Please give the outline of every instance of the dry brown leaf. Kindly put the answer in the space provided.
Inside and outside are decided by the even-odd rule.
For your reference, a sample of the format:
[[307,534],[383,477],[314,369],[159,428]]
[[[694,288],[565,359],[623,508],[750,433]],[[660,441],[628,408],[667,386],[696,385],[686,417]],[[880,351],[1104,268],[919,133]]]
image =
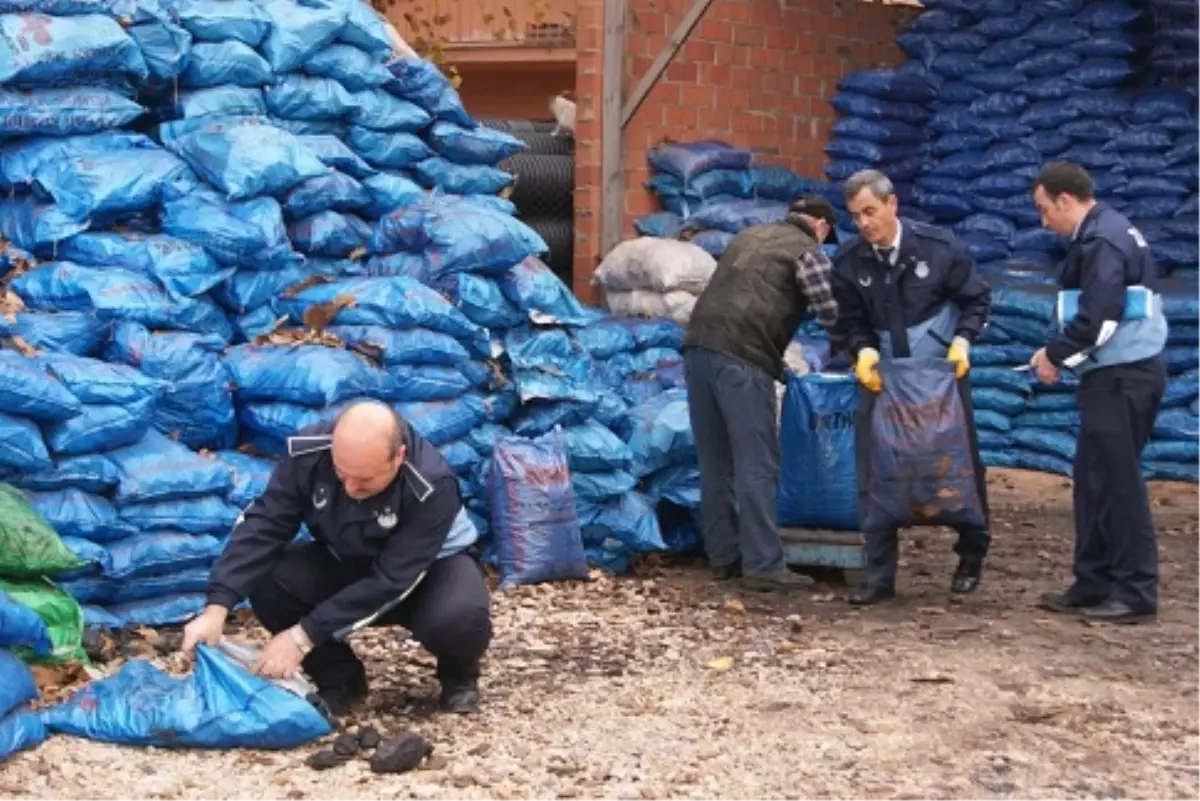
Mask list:
[[746,614],[746,609],[742,601],[736,598],[731,598],[726,600],[725,607],[728,611],[740,614]]
[[293,298],[306,289],[313,286],[331,283],[333,279],[322,275],[314,275],[288,287],[283,291],[283,296],[287,298]]
[[735,663],[734,658],[730,656],[725,656],[710,661],[705,665],[708,669],[719,672],[727,671],[733,668]]
[[933,615],[942,615],[946,614],[946,609],[939,607],[920,607],[918,611],[920,614]]

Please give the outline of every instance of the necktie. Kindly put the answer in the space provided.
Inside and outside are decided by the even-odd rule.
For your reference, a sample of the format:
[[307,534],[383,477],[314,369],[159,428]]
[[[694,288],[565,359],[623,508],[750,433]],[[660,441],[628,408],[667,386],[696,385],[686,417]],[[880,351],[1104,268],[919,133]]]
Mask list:
[[890,266],[892,265],[892,258],[895,248],[888,246],[890,247],[880,247],[876,249],[877,254],[880,259],[885,265]]

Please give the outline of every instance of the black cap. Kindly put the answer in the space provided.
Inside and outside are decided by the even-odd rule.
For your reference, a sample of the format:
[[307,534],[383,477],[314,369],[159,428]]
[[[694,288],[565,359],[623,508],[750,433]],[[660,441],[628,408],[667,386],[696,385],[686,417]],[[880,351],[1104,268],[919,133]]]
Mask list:
[[818,195],[806,195],[793,200],[789,207],[790,214],[804,214],[825,221],[829,226],[830,230],[826,240],[830,244],[838,244],[836,211],[831,203],[826,199]]

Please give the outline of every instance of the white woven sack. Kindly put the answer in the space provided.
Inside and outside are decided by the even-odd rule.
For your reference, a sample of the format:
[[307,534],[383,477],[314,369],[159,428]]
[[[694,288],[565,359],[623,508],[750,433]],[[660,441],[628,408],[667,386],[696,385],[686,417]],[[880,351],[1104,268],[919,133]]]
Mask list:
[[675,291],[664,293],[647,290],[636,289],[627,291],[606,290],[605,296],[607,308],[616,317],[669,318],[681,326],[686,327],[696,301],[696,296],[686,291]]
[[604,259],[594,272],[593,281],[610,290],[627,291],[641,289],[659,292],[683,291],[699,295],[707,285],[716,267],[716,262],[711,255],[692,243],[654,237],[640,237],[620,243]]

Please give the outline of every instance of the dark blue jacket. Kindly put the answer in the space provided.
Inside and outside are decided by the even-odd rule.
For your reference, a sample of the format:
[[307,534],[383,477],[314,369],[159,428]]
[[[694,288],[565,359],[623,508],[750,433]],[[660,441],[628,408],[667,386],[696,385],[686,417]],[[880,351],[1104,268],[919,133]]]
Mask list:
[[360,502],[347,497],[332,465],[330,423],[311,428],[288,441],[289,454],[275,468],[266,491],[243,512],[224,551],[212,569],[207,592],[208,602],[232,608],[238,601],[251,595],[277,564],[285,547],[295,538],[301,523],[330,551],[330,557],[355,568],[362,577],[316,607],[300,624],[315,644],[342,638],[397,604],[453,539],[466,548],[475,538],[467,535],[475,530],[463,510],[457,478],[438,450],[409,427],[405,441],[407,457],[395,480],[381,494]]
[[[1097,203],[1082,220],[1064,261],[1060,284],[1064,290],[1080,290],[1077,312],[1045,350],[1052,364],[1086,371],[1097,367],[1145,360],[1161,353],[1167,338],[1167,323],[1159,305],[1157,312],[1146,319],[1123,321],[1127,287],[1141,285],[1157,294],[1158,288],[1157,269],[1145,239],[1127,218],[1104,203]],[[1117,325],[1115,331],[1103,331],[1106,322]]]
[[839,323],[850,350],[855,357],[862,348],[880,349],[884,357],[943,356],[956,335],[974,343],[988,320],[991,292],[963,246],[944,230],[903,218],[899,257],[895,268],[883,263],[867,240],[857,236],[839,249],[834,258],[833,285],[839,308]]

